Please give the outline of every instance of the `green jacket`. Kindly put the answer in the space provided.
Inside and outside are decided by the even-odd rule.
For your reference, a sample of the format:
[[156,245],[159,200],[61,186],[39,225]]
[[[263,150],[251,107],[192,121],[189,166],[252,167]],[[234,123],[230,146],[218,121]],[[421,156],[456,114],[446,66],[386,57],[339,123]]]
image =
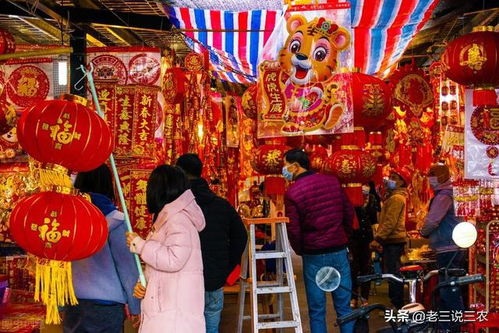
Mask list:
[[376,234],[375,240],[382,244],[390,244],[405,243],[407,239],[405,223],[406,217],[407,198],[408,196],[406,188],[394,190],[385,202],[380,213],[379,225]]

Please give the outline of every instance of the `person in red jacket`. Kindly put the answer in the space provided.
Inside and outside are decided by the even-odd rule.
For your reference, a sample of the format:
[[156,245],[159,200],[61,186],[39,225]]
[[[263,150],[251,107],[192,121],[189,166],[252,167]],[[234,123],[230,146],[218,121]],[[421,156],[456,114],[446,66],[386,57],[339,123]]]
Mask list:
[[[345,194],[337,178],[333,176],[318,174],[310,171],[310,162],[306,153],[299,149],[294,149],[287,152],[284,157],[284,166],[282,172],[285,179],[294,183],[290,186],[285,195],[285,203],[286,215],[290,220],[287,229],[290,243],[295,253],[303,257],[303,271],[311,329],[311,333],[322,333],[327,332],[326,319],[326,295],[316,284],[316,275],[319,269],[325,266],[335,267],[341,274],[340,287],[332,293],[334,306],[338,317],[346,315],[352,311],[350,307],[351,291],[351,275],[347,249],[348,239],[352,232],[353,208]],[[353,332],[354,321],[340,326],[341,333],[348,333]]]

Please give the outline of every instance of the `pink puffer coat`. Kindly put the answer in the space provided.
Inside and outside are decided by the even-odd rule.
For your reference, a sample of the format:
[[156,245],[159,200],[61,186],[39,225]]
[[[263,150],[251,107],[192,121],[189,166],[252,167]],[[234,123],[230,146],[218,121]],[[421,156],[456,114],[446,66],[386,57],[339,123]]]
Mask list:
[[133,252],[137,252],[147,265],[145,271],[147,282],[146,294],[141,304],[142,314],[140,329],[140,333],[200,333],[205,331],[204,310],[204,288],[202,259],[198,232],[204,229],[205,221],[201,210],[196,203],[192,193],[189,189],[173,202],[163,207],[146,241],[136,236],[131,247]]

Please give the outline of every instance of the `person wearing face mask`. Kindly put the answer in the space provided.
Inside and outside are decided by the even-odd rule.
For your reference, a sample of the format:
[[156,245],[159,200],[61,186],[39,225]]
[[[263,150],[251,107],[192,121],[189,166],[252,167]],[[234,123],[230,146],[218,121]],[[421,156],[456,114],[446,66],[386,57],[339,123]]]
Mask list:
[[[348,240],[352,232],[353,215],[354,211],[337,178],[333,176],[318,174],[310,171],[310,162],[306,153],[299,149],[294,149],[287,152],[284,156],[283,176],[289,181],[294,181],[285,194],[285,203],[286,215],[290,221],[287,228],[290,243],[296,254],[302,256],[304,281],[309,313],[311,333],[322,333],[327,332],[326,317],[326,294],[316,284],[316,275],[319,269],[325,266],[335,267],[341,274],[340,288],[332,292],[333,302],[338,318],[352,312],[350,307],[351,293],[351,279],[347,248]],[[354,321],[340,326],[341,333],[349,333],[353,332]]]
[[[369,184],[363,184],[362,189],[364,200],[364,204],[359,207],[355,207],[355,211],[359,224],[359,228],[354,230],[350,239],[349,250],[352,257],[351,263],[352,287],[352,292],[357,295],[352,295],[351,307],[355,309],[358,305],[358,299],[359,284],[356,277],[371,274],[371,260],[372,252],[369,245],[373,239],[373,230],[372,225],[377,224],[377,214],[381,209],[380,203],[377,197],[377,193],[372,182]],[[370,283],[365,283],[360,286],[360,305],[364,307],[367,303],[370,291]]]
[[[370,244],[370,248],[382,254],[383,258],[383,273],[399,275],[399,271],[401,266],[401,258],[404,252],[405,246],[407,240],[405,222],[406,218],[407,196],[408,198],[407,188],[411,180],[411,173],[407,168],[403,167],[391,172],[390,176],[385,185],[388,191],[388,196],[381,210],[378,228],[376,232],[375,238]],[[403,284],[389,280],[389,296],[393,305],[399,310],[404,304],[404,289]]]
[[[447,165],[436,164],[431,167],[428,176],[430,185],[434,192],[434,196],[430,204],[430,208],[420,232],[422,236],[430,239],[430,247],[437,253],[437,264],[439,269],[444,267],[453,268],[464,268],[464,263],[466,251],[459,248],[454,242],[452,238],[452,233],[454,228],[460,221],[456,216],[454,211],[453,192],[449,169]],[[460,289],[456,288],[440,288],[440,297],[439,310],[449,311],[453,310],[457,311],[464,310],[464,305]]]

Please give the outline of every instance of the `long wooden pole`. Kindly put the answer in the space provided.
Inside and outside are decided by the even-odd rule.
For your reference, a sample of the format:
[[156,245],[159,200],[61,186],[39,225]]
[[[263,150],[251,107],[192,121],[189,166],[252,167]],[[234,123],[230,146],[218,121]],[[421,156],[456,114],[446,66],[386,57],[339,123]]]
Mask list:
[[12,53],[4,54],[0,55],[0,61],[2,60],[19,59],[17,58],[33,57],[46,56],[53,55],[68,54],[72,52],[74,50],[70,47],[64,47],[62,48],[57,48],[29,51]]
[[[130,220],[126,203],[123,192],[114,158],[112,153],[109,158],[113,173],[120,201],[123,211],[126,226],[128,231],[131,232],[133,231]],[[94,83],[92,74],[93,70],[93,66],[91,63],[91,68],[89,72],[82,64],[80,68],[87,77],[89,87],[91,91],[93,100],[96,110],[100,117],[104,118],[104,114],[101,109]],[[140,261],[138,254],[134,254],[135,259],[141,283],[145,288],[146,282],[145,278]]]

